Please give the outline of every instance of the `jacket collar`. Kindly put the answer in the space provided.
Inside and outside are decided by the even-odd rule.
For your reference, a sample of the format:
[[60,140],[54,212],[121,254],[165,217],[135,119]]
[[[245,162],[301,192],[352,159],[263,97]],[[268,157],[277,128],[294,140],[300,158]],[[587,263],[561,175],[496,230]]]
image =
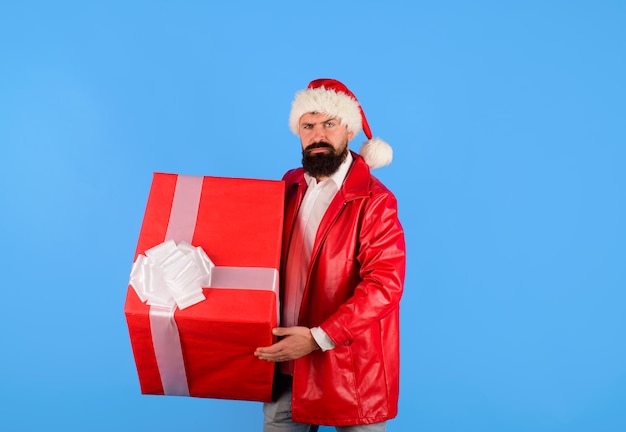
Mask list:
[[[351,151],[352,156],[354,160],[349,170],[342,186],[331,203],[320,223],[312,253],[312,259],[315,259],[322,241],[326,236],[329,229],[341,212],[347,202],[368,197],[369,195],[370,173],[369,167],[361,156]],[[283,238],[283,262],[286,262],[286,255],[290,241],[295,218],[307,187],[307,184],[304,178],[304,172],[303,168],[299,168],[290,172],[286,178],[287,182],[292,184],[291,188],[292,198],[287,201],[287,206],[285,210],[285,233],[287,233]]]
[[345,201],[349,201],[369,195],[370,171],[369,167],[361,156],[351,151],[354,161],[347,175],[343,185],[339,192],[343,195]]

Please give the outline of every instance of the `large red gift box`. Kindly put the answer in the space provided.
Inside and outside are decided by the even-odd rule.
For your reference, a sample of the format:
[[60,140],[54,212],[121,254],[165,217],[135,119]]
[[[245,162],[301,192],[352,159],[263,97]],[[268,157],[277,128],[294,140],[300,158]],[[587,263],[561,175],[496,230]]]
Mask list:
[[257,347],[268,346],[275,342],[270,330],[277,326],[277,289],[283,219],[284,185],[282,181],[192,176],[155,173],[138,241],[135,257],[167,240],[189,243],[202,248],[217,268],[266,269],[276,273],[272,286],[257,287],[237,286],[237,278],[225,288],[218,286],[201,289],[206,299],[183,309],[175,308],[169,322],[158,324],[158,309],[142,302],[131,285],[128,290],[124,309],[142,393],[160,395],[167,394],[214,398],[259,401],[271,401],[274,364],[260,360],[253,355]]

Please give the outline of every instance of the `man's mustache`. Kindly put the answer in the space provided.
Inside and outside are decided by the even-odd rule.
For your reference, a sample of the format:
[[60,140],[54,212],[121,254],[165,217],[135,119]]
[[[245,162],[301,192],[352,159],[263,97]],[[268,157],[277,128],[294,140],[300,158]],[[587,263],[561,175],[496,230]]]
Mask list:
[[320,142],[314,143],[310,145],[305,149],[305,153],[309,153],[312,150],[319,148],[327,148],[333,151],[334,151],[334,149],[332,145],[326,142],[321,141],[323,142]]

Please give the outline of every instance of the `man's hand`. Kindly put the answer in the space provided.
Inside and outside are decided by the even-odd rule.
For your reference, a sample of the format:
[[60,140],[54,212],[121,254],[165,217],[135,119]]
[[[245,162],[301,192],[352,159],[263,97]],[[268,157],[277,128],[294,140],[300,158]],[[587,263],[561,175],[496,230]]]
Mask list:
[[257,348],[254,355],[263,360],[274,362],[280,362],[294,360],[304,356],[319,348],[312,335],[310,329],[306,327],[295,326],[293,327],[279,327],[272,330],[273,334],[283,338],[276,343],[270,346]]

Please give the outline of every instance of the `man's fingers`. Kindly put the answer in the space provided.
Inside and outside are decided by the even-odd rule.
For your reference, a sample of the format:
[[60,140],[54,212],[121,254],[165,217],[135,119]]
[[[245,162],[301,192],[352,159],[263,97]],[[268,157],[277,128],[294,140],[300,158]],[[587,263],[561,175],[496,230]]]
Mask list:
[[272,334],[276,336],[285,336],[291,334],[291,330],[290,332],[289,329],[284,327],[277,327],[272,330]]
[[282,336],[282,339],[270,346],[257,348],[254,354],[260,359],[270,361],[280,362],[297,359],[312,352],[316,347],[311,344],[312,337],[310,331],[307,327],[279,327],[272,330],[273,334],[277,336]]
[[281,361],[285,361],[286,357],[283,352],[279,350],[268,351],[260,349],[258,349],[255,353],[255,354],[259,359],[263,360],[276,362]]
[[254,354],[259,357],[266,359],[271,357],[275,357],[277,354],[281,353],[284,349],[284,341],[280,341],[270,346],[257,348]]

